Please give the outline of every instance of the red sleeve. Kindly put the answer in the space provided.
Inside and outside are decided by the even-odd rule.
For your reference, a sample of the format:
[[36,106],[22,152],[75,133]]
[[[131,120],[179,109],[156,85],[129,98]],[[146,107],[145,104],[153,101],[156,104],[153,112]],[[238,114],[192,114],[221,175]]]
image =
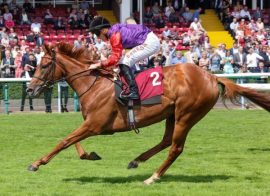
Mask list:
[[110,43],[112,48],[112,52],[110,56],[109,56],[107,60],[102,62],[102,65],[107,67],[110,66],[116,65],[119,61],[122,55],[123,47],[121,41],[121,36],[120,32],[119,32],[112,34],[112,36],[110,38]]

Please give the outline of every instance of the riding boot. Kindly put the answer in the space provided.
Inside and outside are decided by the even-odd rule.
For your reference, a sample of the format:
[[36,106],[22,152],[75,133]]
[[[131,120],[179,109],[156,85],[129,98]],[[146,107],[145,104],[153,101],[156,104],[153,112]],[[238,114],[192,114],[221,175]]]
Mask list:
[[138,89],[135,79],[134,74],[132,72],[131,68],[126,65],[122,64],[119,65],[121,71],[125,78],[127,83],[129,86],[129,93],[127,94],[121,93],[121,98],[129,100],[129,99],[136,100],[140,98],[139,96]]

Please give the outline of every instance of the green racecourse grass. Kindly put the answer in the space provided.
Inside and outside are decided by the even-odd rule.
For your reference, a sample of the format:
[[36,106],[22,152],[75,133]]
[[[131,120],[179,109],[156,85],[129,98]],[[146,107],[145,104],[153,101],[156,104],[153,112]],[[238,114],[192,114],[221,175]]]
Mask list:
[[136,169],[130,170],[126,169],[128,163],[141,153],[159,142],[163,135],[164,122],[141,129],[141,133],[137,135],[133,132],[122,133],[109,136],[100,136],[89,138],[82,142],[87,151],[96,151],[103,159],[99,161],[83,161],[79,159],[73,146],[57,155],[48,165],[42,167],[35,173],[27,171],[28,165],[48,152],[65,136],[73,129],[79,126],[82,121],[80,113],[58,114],[20,114],[0,115],[0,195],[139,195],[244,195],[270,195],[270,114],[261,110],[249,110],[245,111],[239,110],[212,110],[203,120],[194,127],[188,136],[184,152],[169,169],[162,180],[150,186],[145,186],[142,182],[151,175],[161,164],[168,154],[167,149],[141,165]]

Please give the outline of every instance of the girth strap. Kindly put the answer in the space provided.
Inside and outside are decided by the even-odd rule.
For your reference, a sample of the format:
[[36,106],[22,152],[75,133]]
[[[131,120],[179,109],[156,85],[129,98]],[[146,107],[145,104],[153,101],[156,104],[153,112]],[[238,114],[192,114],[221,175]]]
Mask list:
[[137,135],[140,131],[137,127],[136,129],[136,123],[135,116],[133,108],[134,104],[133,100],[129,100],[128,103],[128,119],[130,128],[134,130]]

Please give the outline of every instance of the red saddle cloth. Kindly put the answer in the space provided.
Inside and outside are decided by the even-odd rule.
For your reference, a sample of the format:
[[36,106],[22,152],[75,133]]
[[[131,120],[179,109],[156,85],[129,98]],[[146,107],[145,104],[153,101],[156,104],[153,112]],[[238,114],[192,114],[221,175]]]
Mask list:
[[136,80],[140,96],[140,100],[142,101],[150,98],[155,96],[162,95],[163,93],[163,84],[162,82],[163,78],[162,67],[160,66],[153,68],[147,70],[140,73],[136,76]]

